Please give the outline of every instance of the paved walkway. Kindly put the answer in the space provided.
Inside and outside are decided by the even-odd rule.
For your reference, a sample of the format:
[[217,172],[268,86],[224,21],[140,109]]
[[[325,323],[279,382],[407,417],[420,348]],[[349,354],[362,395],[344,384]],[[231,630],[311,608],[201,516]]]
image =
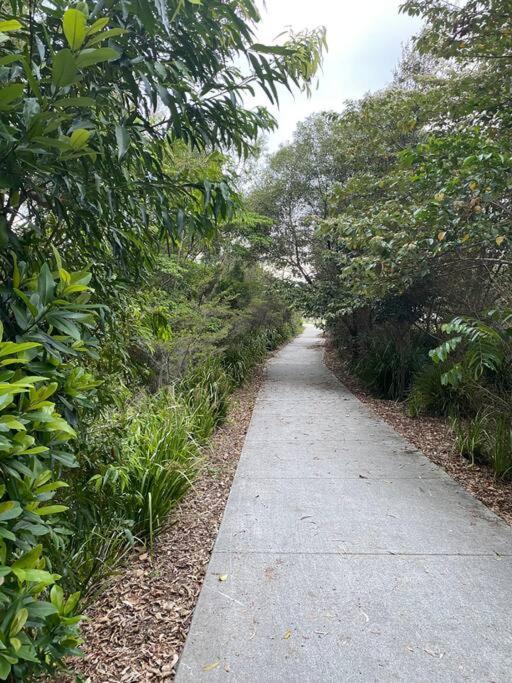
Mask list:
[[178,672],[177,681],[317,682],[338,681],[449,681],[508,682],[512,680],[512,530],[379,419],[345,389],[323,365],[320,333],[312,327],[287,346],[269,363],[265,381],[255,409],[234,483]]

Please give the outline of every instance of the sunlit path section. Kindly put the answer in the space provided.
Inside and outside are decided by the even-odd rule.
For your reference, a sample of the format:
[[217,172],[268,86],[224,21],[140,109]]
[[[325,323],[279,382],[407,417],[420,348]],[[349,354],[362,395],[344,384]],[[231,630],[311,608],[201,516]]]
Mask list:
[[301,336],[287,346],[269,363],[210,565],[178,671],[177,681],[217,680],[228,681],[510,681],[512,673],[512,635],[510,609],[512,602],[512,530],[360,403],[323,365],[321,333],[309,325]]

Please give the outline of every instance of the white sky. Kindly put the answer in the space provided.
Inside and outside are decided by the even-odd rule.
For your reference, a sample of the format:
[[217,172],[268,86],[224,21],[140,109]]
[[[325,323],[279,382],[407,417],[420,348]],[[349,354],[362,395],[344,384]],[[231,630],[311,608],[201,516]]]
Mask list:
[[[314,90],[310,100],[305,94],[297,93],[294,99],[286,90],[280,93],[280,110],[269,107],[279,121],[279,130],[269,136],[268,145],[270,150],[277,148],[279,144],[290,139],[297,122],[314,112],[326,110],[342,110],[344,100],[361,97],[367,92],[379,89],[391,80],[394,68],[400,56],[402,44],[419,31],[420,25],[418,20],[399,13],[398,9],[402,0],[266,0],[266,10],[260,0],[263,22],[258,26],[258,42],[271,43],[281,31],[288,27],[296,31],[321,25],[326,25],[329,50],[325,57],[318,90]],[[257,102],[268,104],[263,95]]]

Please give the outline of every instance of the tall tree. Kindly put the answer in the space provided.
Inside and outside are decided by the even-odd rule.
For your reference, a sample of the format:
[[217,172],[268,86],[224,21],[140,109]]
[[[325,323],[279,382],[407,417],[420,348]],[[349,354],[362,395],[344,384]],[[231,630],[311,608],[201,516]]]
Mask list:
[[313,250],[312,238],[319,221],[327,217],[329,196],[334,183],[342,177],[343,171],[336,162],[332,135],[334,114],[325,113],[311,116],[298,126],[292,142],[281,147],[276,153],[269,156],[260,172],[256,176],[249,199],[250,207],[271,219],[267,256],[277,267],[285,268],[294,277],[299,277],[311,284],[312,280],[311,261]]

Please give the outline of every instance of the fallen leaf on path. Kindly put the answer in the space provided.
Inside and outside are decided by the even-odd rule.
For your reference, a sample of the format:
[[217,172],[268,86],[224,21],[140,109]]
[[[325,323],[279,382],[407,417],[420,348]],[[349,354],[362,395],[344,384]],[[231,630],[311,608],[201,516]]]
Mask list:
[[444,655],[444,653],[440,652],[436,652],[427,648],[424,648],[424,651],[428,654],[434,657],[441,659]]
[[219,575],[218,579],[220,580],[218,581],[224,582],[228,579],[228,575],[226,574],[222,574],[224,575]]
[[283,639],[287,640],[291,638],[292,633],[290,629],[288,629],[285,633],[283,637]]
[[204,672],[208,672],[213,670],[219,667],[220,663],[220,661],[218,660],[216,661],[202,667]]

